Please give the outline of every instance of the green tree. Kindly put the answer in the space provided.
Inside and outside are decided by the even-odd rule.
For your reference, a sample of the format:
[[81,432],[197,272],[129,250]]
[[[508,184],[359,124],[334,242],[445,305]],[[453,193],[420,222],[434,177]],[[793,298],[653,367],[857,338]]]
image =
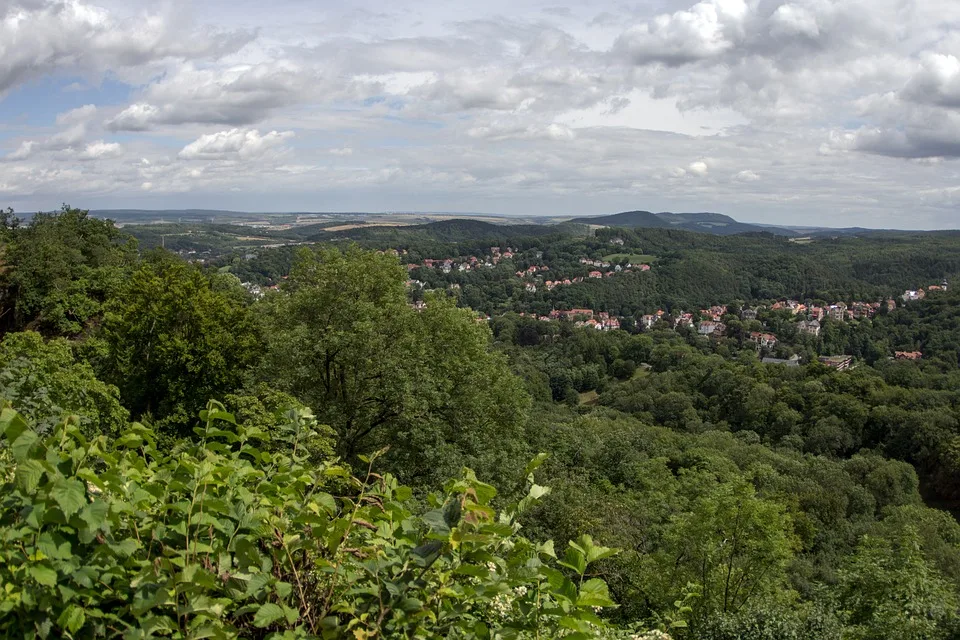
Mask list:
[[319,420],[335,428],[339,454],[352,461],[360,452],[389,445],[394,466],[408,481],[424,482],[462,466],[466,460],[482,471],[502,473],[522,459],[523,441],[521,430],[528,401],[521,382],[511,373],[503,356],[490,350],[490,330],[469,311],[456,308],[452,301],[440,296],[429,297],[422,312],[408,306],[404,290],[405,274],[394,257],[352,248],[346,251],[302,252],[283,291],[268,301],[264,332],[268,346],[260,375],[269,383],[313,408]]
[[169,253],[160,252],[150,255],[131,276],[115,299],[111,301],[104,319],[102,334],[107,354],[101,366],[104,378],[116,384],[126,407],[136,416],[152,416],[177,435],[188,435],[187,426],[209,397],[221,396],[241,388],[245,377],[256,361],[260,351],[260,341],[248,309],[232,291],[214,288],[211,277]]
[[89,436],[99,433],[114,435],[126,424],[128,413],[120,404],[118,389],[97,379],[89,364],[76,361],[69,343],[63,339],[44,340],[40,334],[30,331],[7,334],[0,345],[0,396],[16,404],[23,415],[32,421],[40,433],[46,433],[67,414],[77,414],[83,433]]
[[889,638],[901,638],[905,640],[932,640],[956,637],[958,600],[956,591],[923,557],[919,536],[912,528],[906,528],[894,541],[866,536],[862,539],[856,553],[840,573],[836,594],[841,610],[846,612],[847,622],[853,629],[848,637],[865,640],[879,640]]
[[11,268],[5,275],[9,301],[4,313],[10,313],[13,328],[35,328],[49,334],[73,335],[81,332],[93,318],[101,313],[104,301],[118,289],[123,280],[123,269],[136,261],[135,245],[109,221],[89,217],[88,212],[64,205],[58,213],[37,213],[26,226],[12,229],[13,236],[5,258]]

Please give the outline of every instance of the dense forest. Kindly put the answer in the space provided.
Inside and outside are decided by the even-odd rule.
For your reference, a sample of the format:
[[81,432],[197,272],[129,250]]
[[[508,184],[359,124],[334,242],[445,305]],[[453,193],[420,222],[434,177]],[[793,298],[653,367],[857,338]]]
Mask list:
[[[225,249],[202,263],[144,242],[84,211],[66,208],[22,222],[9,210],[0,217],[0,396],[0,634],[6,637],[505,638],[611,638],[656,640],[945,639],[960,632],[960,420],[960,293],[950,289],[855,322],[825,322],[819,336],[797,336],[790,313],[768,310],[747,321],[734,311],[785,297],[814,301],[880,300],[960,273],[960,235],[886,234],[799,242],[762,233],[719,237],[668,229],[500,228],[460,222],[281,238],[304,246]],[[663,323],[643,330],[635,321],[657,309],[692,311],[727,304],[727,334],[720,339]],[[623,318],[622,330],[599,331],[535,316],[583,306]],[[772,355],[798,354],[798,367],[764,363],[748,335],[762,326],[782,338]],[[443,271],[424,261],[488,257],[493,246],[509,245],[513,257],[484,268]],[[594,279],[585,260],[625,264],[640,256],[653,268]],[[551,289],[516,272],[547,264],[551,278],[587,278]],[[852,354],[856,365],[842,372],[817,361],[818,354]],[[922,360],[893,359],[894,350],[919,350]],[[249,285],[277,285],[255,295]]]

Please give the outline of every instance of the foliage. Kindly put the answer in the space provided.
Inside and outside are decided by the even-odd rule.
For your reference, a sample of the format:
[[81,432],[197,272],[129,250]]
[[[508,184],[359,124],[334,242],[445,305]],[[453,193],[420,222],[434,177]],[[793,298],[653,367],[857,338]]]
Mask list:
[[337,465],[312,465],[299,445],[315,423],[305,419],[290,426],[287,450],[269,454],[257,447],[263,431],[240,424],[213,401],[202,414],[197,443],[174,454],[157,450],[153,431],[133,423],[117,440],[83,438],[73,417],[66,420],[48,438],[40,437],[13,409],[3,409],[0,425],[6,447],[0,451],[7,464],[0,515],[0,628],[6,637],[190,637],[457,638],[595,637],[608,625],[594,611],[613,606],[604,582],[590,575],[592,564],[617,553],[582,536],[556,563],[553,543],[534,544],[518,535],[520,514],[548,490],[532,482],[536,460],[528,469],[526,498],[499,514],[490,506],[496,489],[477,480],[471,471],[446,486],[446,497],[430,498],[435,508],[418,517],[409,510],[411,492],[392,477],[367,473],[365,481],[346,477],[354,491],[339,499],[327,492],[331,482],[346,475]]
[[205,275],[196,268],[168,254],[154,253],[132,274],[117,297],[111,300],[103,323],[102,336],[107,346],[107,357],[100,365],[101,375],[119,388],[125,405],[137,417],[154,416],[175,435],[188,435],[189,418],[202,408],[209,398],[241,388],[245,371],[253,365],[259,348],[259,339],[247,308],[237,292],[215,288],[214,277]]
[[40,433],[48,433],[66,414],[77,414],[83,433],[88,437],[101,433],[113,436],[127,423],[128,413],[121,405],[117,388],[97,379],[90,365],[75,360],[69,343],[62,339],[45,340],[36,332],[7,333],[0,344],[0,397],[15,404],[24,416],[33,422]]
[[4,274],[6,289],[4,314],[9,314],[7,322],[15,329],[32,328],[54,335],[74,335],[84,330],[101,312],[103,302],[116,291],[122,281],[122,271],[134,260],[133,247],[110,222],[89,217],[88,212],[64,206],[58,213],[39,213],[33,216],[28,224],[10,229],[10,244],[3,259],[10,267]]
[[263,322],[267,345],[261,376],[272,385],[314,408],[320,421],[335,428],[339,453],[352,462],[360,452],[391,445],[389,458],[399,475],[418,484],[432,484],[456,471],[467,460],[489,476],[499,477],[520,459],[523,451],[510,450],[524,419],[526,397],[518,380],[511,375],[502,356],[489,350],[489,330],[467,311],[457,309],[449,299],[431,298],[422,313],[410,308],[406,301],[403,274],[395,258],[351,248],[347,251],[303,252],[283,291],[269,299]]

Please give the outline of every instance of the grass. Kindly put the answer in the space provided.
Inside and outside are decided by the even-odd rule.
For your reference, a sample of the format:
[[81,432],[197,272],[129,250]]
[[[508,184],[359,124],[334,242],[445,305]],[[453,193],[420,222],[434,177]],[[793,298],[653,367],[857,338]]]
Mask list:
[[579,404],[584,405],[596,405],[599,399],[599,395],[596,390],[592,390],[580,393],[579,394]]
[[656,256],[644,254],[634,254],[620,253],[618,254],[613,254],[603,257],[602,260],[607,262],[616,263],[625,260],[633,264],[651,263],[657,259]]

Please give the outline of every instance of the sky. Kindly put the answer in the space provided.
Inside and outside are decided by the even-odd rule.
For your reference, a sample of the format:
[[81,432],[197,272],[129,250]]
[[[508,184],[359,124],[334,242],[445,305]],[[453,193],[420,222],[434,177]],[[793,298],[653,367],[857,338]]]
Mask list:
[[450,211],[552,216],[612,213],[627,210],[722,212],[744,221],[775,224],[960,229],[960,2],[953,0],[672,0],[621,2],[617,0],[487,0],[476,2],[381,0],[222,0],[151,2],[136,0],[0,0],[0,206],[22,211],[50,210],[64,203],[84,208],[210,208],[252,211]]

